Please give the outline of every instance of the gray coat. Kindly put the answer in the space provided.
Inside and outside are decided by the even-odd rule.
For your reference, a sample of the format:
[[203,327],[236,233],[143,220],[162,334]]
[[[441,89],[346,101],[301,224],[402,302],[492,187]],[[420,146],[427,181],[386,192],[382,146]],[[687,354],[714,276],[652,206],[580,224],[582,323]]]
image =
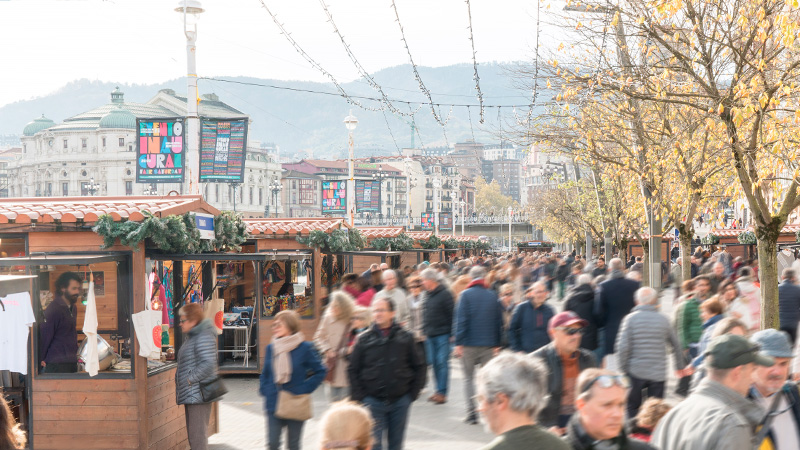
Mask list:
[[667,381],[667,344],[671,345],[676,369],[682,369],[686,363],[682,354],[680,344],[668,318],[659,312],[655,305],[638,305],[623,320],[617,338],[616,344],[617,356],[620,368],[623,372],[638,379],[654,381]]
[[210,381],[217,377],[217,337],[214,331],[215,327],[211,321],[207,319],[199,323],[188,332],[185,340],[178,353],[178,367],[175,378],[176,386],[176,404],[204,404],[200,391],[199,383]]

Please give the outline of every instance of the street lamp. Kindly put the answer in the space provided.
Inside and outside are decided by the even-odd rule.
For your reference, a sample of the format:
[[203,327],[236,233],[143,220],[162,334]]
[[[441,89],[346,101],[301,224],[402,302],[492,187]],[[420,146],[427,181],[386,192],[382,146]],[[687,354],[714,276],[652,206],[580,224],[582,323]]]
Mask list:
[[442,184],[440,179],[436,175],[432,182],[433,186],[434,218],[434,224],[435,232],[434,234],[438,236],[439,232],[439,212],[440,208],[439,201],[440,203],[439,192]]
[[383,189],[382,184],[382,180],[389,176],[388,172],[379,169],[378,172],[372,174],[372,178],[378,181],[379,201],[379,205],[378,218],[381,219],[383,218],[382,209],[383,204],[382,201],[382,191]]
[[143,189],[143,195],[152,196],[158,195],[157,189],[157,185],[154,183],[150,183],[144,188]]
[[90,181],[87,186],[87,191],[89,192],[90,196],[94,196],[97,191],[98,191],[100,187],[99,183],[95,182],[94,178],[91,178]]
[[465,227],[464,223],[466,218],[465,213],[466,202],[462,199],[460,202],[462,219],[461,228],[461,235],[463,236],[465,235],[464,228]]
[[410,201],[411,185],[411,167],[413,160],[407,156],[404,160],[404,165],[406,177],[406,219],[407,223],[406,224],[407,230],[411,229]]
[[199,183],[195,179],[199,174],[199,126],[196,57],[197,23],[199,16],[204,11],[199,0],[181,0],[175,11],[181,14],[184,27],[184,32],[187,42],[187,109],[185,137],[186,146],[184,150],[185,158],[184,194],[199,194]]
[[275,204],[275,217],[278,218],[278,196],[283,188],[282,184],[276,179],[273,179],[268,186],[268,190],[272,193],[273,201],[274,206]]
[[346,207],[348,208],[350,225],[354,227],[355,195],[354,170],[354,146],[353,133],[358,123],[358,119],[352,115],[352,109],[349,114],[343,121],[348,131],[348,148],[349,152],[348,165],[349,176],[346,188]]

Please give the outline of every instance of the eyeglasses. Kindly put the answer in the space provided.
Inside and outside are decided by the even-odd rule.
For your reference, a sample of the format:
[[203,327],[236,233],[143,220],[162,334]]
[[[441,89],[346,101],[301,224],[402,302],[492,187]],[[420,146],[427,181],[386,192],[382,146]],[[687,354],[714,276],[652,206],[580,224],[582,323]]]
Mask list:
[[616,385],[624,389],[630,389],[630,381],[628,377],[624,375],[601,375],[594,378],[584,385],[584,386],[581,390],[581,394],[588,392],[595,383],[602,388],[606,389]]
[[560,327],[559,327],[558,327],[554,329],[560,330],[567,334],[568,335],[572,336],[578,334],[583,334],[584,330],[583,328]]
[[188,319],[182,318],[180,320],[179,318],[179,323],[182,324],[188,321]]

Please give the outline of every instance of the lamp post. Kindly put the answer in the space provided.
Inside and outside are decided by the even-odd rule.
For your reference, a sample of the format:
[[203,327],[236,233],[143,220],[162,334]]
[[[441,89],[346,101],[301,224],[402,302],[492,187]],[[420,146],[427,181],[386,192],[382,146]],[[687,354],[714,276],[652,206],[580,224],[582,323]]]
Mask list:
[[509,242],[509,252],[511,252],[511,248],[512,222],[512,216],[513,210],[511,206],[508,207],[509,221],[509,232],[508,236]]
[[434,234],[438,236],[439,232],[439,214],[440,206],[439,204],[440,200],[439,195],[439,191],[441,187],[441,180],[436,175],[432,182],[433,186],[434,218],[434,226],[435,232]]
[[413,161],[409,156],[404,159],[404,165],[406,177],[406,205],[405,210],[406,214],[406,227],[407,231],[411,229],[410,200],[411,186],[411,166]]
[[185,159],[183,189],[184,194],[199,194],[199,183],[196,178],[199,174],[199,126],[196,57],[197,23],[199,16],[204,11],[199,0],[181,0],[175,11],[182,14],[185,35],[187,42],[187,108],[185,136],[186,146],[184,150]]
[[157,188],[157,187],[155,183],[151,183],[144,187],[143,190],[143,195],[152,196],[158,195]]
[[461,235],[464,237],[465,233],[464,231],[465,227],[464,223],[466,218],[465,213],[466,202],[462,199],[460,202],[462,219],[461,228]]
[[349,221],[351,226],[354,226],[355,196],[354,169],[354,146],[353,133],[358,123],[358,121],[356,117],[352,115],[352,109],[348,116],[344,119],[344,123],[348,131],[348,148],[349,152],[348,165],[348,179],[346,187],[346,206],[349,212]]
[[273,203],[275,207],[275,217],[278,218],[278,205],[279,207],[278,198],[278,194],[282,191],[283,187],[281,183],[277,179],[273,179],[270,183],[268,187],[269,191],[272,193]]
[[382,192],[383,188],[382,183],[383,179],[387,177],[388,173],[380,169],[379,168],[378,172],[372,174],[373,179],[378,181],[379,204],[378,217],[381,220],[383,216],[382,211],[383,202],[382,204]]
[[90,196],[94,196],[99,189],[100,187],[99,183],[95,182],[94,178],[91,178],[89,183],[87,186],[87,191],[89,192]]

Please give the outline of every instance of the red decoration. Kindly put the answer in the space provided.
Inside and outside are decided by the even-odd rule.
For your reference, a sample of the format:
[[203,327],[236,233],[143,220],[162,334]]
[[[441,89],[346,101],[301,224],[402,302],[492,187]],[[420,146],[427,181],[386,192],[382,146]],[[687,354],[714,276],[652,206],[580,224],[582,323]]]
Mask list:
[[223,319],[224,315],[223,311],[220,311],[215,314],[214,318],[214,322],[216,327],[221,330],[223,329]]
[[161,338],[162,330],[161,325],[158,325],[153,328],[152,333],[153,340],[156,347],[161,347]]

